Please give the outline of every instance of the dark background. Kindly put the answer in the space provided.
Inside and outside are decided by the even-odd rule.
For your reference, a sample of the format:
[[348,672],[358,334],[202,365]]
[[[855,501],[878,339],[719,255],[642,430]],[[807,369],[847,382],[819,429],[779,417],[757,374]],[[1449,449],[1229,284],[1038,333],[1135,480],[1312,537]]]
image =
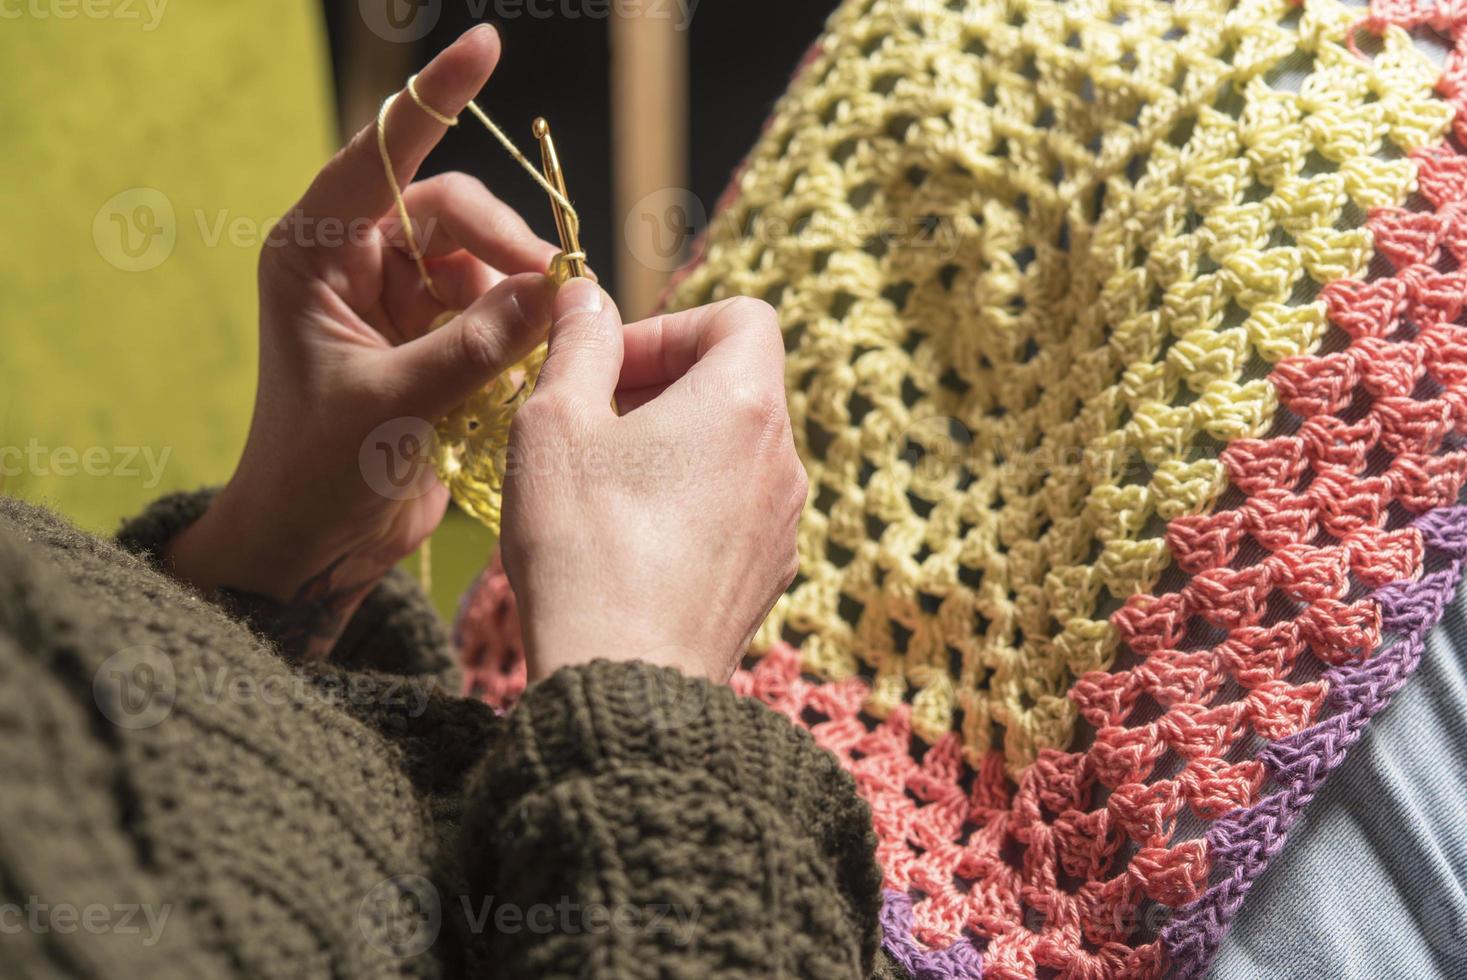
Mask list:
[[[609,19],[558,17],[538,19],[527,16],[502,19],[486,16],[501,32],[505,52],[480,104],[534,161],[538,159],[529,126],[541,114],[551,122],[571,194],[582,217],[582,241],[603,282],[616,281],[614,236],[621,232],[612,205]],[[774,104],[836,4],[834,0],[700,0],[689,26],[690,128],[690,189],[709,213],[734,171],[757,137]],[[547,197],[476,122],[471,119],[450,133],[426,163],[421,176],[458,169],[480,177],[500,197],[515,206],[545,239],[556,242]],[[447,0],[435,29],[417,46],[413,71],[476,22],[463,0]],[[343,64],[344,17],[356,15],[354,6],[324,0],[333,64]]]

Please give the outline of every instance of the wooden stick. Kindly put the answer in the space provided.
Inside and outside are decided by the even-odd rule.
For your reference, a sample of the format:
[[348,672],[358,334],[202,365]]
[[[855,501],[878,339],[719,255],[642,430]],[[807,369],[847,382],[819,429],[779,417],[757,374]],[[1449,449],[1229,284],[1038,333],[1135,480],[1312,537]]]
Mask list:
[[[613,129],[614,213],[618,234],[617,295],[622,314],[628,321],[650,314],[672,271],[673,260],[650,262],[646,259],[666,254],[669,239],[656,225],[667,217],[654,208],[651,221],[631,211],[653,192],[665,192],[656,200],[671,202],[690,196],[688,158],[688,27],[674,16],[643,15],[611,17],[611,74]],[[679,241],[678,246],[685,251],[692,242]]]

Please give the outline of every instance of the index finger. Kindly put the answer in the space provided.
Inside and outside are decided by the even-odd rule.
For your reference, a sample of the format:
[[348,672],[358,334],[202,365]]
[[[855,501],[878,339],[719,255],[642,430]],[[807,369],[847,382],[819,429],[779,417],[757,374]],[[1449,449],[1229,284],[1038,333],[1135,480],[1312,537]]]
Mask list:
[[[319,173],[297,207],[304,217],[315,220],[332,219],[345,223],[361,220],[376,222],[386,215],[394,203],[378,145],[376,119],[356,135]],[[416,78],[415,89],[424,103],[444,118],[457,118],[471,99],[483,88],[497,63],[500,52],[500,37],[492,25],[482,24],[470,30],[434,58]],[[419,106],[405,88],[395,96],[385,118],[388,151],[399,186],[405,187],[446,131],[448,126]]]

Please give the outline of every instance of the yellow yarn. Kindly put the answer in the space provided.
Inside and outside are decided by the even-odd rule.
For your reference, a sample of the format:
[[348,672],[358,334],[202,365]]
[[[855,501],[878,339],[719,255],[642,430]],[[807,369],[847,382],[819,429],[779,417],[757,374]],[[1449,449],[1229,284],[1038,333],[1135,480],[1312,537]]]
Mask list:
[[[1118,645],[1107,615],[1128,596],[1153,587],[1170,561],[1161,522],[1210,508],[1225,484],[1217,444],[1267,432],[1276,411],[1268,364],[1318,345],[1327,323],[1314,286],[1363,271],[1372,251],[1362,214],[1404,200],[1413,177],[1405,153],[1439,138],[1450,110],[1429,95],[1438,73],[1394,26],[1371,59],[1347,51],[1347,32],[1362,13],[1332,0],[1152,1],[859,0],[837,10],[813,59],[783,99],[737,182],[737,198],[710,230],[702,264],[674,291],[674,308],[745,293],[774,303],[786,332],[791,418],[812,486],[800,533],[801,575],[755,639],[760,651],[785,634],[801,646],[804,669],[829,680],[865,672],[874,683],[867,709],[879,717],[909,701],[916,733],[931,741],[958,726],[970,763],[1001,742],[1010,771],[1017,774],[1042,748],[1069,746],[1076,716],[1066,695],[1074,676],[1110,665]],[[1303,51],[1302,87],[1280,82],[1286,60]]]
[[497,534],[500,526],[502,494],[510,426],[514,415],[531,393],[546,355],[546,347],[542,344],[516,366],[493,379],[487,386],[440,421],[436,428],[435,463],[439,477],[449,489],[456,504]]
[[[502,494],[510,425],[516,411],[530,395],[547,352],[543,343],[522,361],[500,375],[437,424],[434,451],[435,468],[456,504],[497,534],[500,526]],[[425,287],[434,298],[443,301],[429,273],[408,212],[387,145],[386,120],[399,92],[384,102],[377,119],[376,133],[379,152],[408,248]],[[575,222],[580,220],[571,203],[547,180],[481,108],[471,99],[466,106],[522,167]],[[458,120],[429,106],[417,92],[415,76],[409,78],[405,88],[413,102],[425,113],[445,127],[457,126]],[[546,273],[558,283],[568,278],[567,254],[558,253]],[[460,311],[446,311],[430,326],[433,330],[452,320]],[[420,558],[424,569],[428,568],[426,550]]]

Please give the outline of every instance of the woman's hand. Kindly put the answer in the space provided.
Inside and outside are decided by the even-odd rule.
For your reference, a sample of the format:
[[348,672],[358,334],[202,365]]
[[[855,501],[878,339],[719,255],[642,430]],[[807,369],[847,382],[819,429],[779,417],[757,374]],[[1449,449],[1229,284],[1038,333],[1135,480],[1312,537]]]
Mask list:
[[[206,591],[227,587],[295,656],[323,657],[367,591],[436,528],[449,499],[422,453],[436,421],[539,343],[558,314],[541,383],[514,423],[505,506],[505,564],[521,598],[531,679],[594,657],[650,660],[723,681],[795,570],[795,525],[805,498],[806,479],[793,448],[783,389],[782,343],[771,310],[757,301],[739,300],[626,326],[596,284],[575,279],[557,294],[543,273],[556,251],[478,182],[459,174],[408,184],[446,128],[408,97],[396,99],[387,118],[389,152],[440,299],[424,288],[406,244],[371,126],[332,160],[269,240],[260,260],[260,381],[249,439],[236,472],[201,519],[178,537],[168,553],[176,575]],[[500,51],[497,33],[482,27],[463,36],[420,73],[416,91],[438,113],[456,117],[488,79]],[[453,308],[466,312],[429,333],[433,320]]]
[[[297,206],[272,233],[260,258],[260,376],[252,428],[237,470],[203,517],[176,540],[169,552],[175,574],[208,592],[224,586],[267,607],[283,646],[298,656],[324,656],[354,609],[380,578],[431,534],[442,518],[448,499],[423,452],[433,423],[544,339],[555,290],[542,274],[557,249],[537,238],[517,215],[473,178],[453,173],[408,186],[411,178],[446,129],[405,95],[394,102],[386,122],[389,152],[440,299],[425,290],[406,245],[372,126],[362,132],[324,168]],[[415,86],[426,105],[456,117],[490,77],[499,55],[499,37],[492,27],[470,30],[422,71]],[[441,314],[457,308],[466,312],[430,334],[429,325]]]
[[795,452],[784,390],[783,347],[774,312],[760,300],[738,299],[624,326],[612,302],[594,282],[574,278],[556,296],[549,352],[537,388],[513,421],[504,508],[503,557],[520,605],[530,681],[546,677],[560,667],[599,658],[652,661],[722,683],[733,672],[754,632],[797,572],[796,525],[806,499],[807,477]]

